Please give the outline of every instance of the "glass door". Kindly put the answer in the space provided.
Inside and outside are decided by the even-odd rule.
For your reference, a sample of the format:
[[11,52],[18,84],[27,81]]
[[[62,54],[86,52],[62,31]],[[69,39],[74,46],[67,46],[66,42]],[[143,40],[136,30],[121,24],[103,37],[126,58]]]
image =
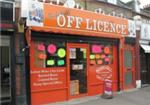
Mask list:
[[0,80],[1,78],[0,85],[0,103],[2,104],[7,103],[7,105],[9,105],[11,100],[11,73],[10,69],[11,71],[10,62],[10,37],[6,36],[1,36],[0,39],[0,57],[1,61],[0,70]]
[[135,85],[135,62],[134,55],[135,57],[134,52],[134,48],[130,46],[126,46],[125,48],[124,55],[124,84],[126,89],[131,88],[133,88]]
[[87,66],[88,62],[87,64],[87,51],[88,47],[87,45],[79,44],[69,44],[68,47],[69,64],[70,76],[70,96],[77,96],[82,94],[86,94],[88,90],[87,85],[87,68],[88,70]]

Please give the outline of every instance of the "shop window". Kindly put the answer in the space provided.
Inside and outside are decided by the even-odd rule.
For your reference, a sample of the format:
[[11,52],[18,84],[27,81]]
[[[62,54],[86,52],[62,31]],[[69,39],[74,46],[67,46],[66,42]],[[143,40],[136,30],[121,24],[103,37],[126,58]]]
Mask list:
[[91,44],[90,47],[90,65],[103,65],[112,64],[113,60],[113,57],[112,52],[113,54],[112,49],[113,51],[112,45],[108,45],[98,44]]
[[125,67],[132,68],[132,52],[127,50],[125,50],[124,57]]
[[66,64],[66,44],[64,42],[54,41],[35,41],[34,44],[34,66],[37,67],[43,68],[52,67],[64,67]]
[[4,0],[5,1],[0,1],[0,8],[1,6],[0,13],[1,13],[0,20],[2,21],[13,22],[13,15],[14,13],[13,12],[14,4],[11,2]]

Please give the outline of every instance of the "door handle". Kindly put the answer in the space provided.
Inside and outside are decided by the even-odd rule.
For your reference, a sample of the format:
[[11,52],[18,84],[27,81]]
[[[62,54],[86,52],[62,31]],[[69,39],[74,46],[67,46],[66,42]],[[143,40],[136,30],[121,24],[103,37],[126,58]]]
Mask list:
[[131,71],[133,69],[129,68],[128,67],[127,71]]

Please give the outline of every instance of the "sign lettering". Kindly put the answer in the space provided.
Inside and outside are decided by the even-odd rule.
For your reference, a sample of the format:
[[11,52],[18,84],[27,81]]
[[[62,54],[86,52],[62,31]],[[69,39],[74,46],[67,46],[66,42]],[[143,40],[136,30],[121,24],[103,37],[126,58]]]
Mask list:
[[[57,18],[57,25],[60,27],[68,28],[72,28],[81,29],[79,28],[84,27],[85,30],[97,31],[104,32],[111,32],[121,34],[127,34],[126,30],[127,26],[126,25],[118,24],[110,22],[98,20],[94,20],[88,19],[86,17],[85,21],[84,21],[83,21],[84,19],[81,17],[71,16],[67,16],[60,14],[62,15],[58,15]],[[85,27],[83,26],[84,22],[85,22]]]
[[30,73],[32,78],[31,79],[31,83],[32,91],[41,90],[39,89],[46,90],[47,90],[51,88],[52,89],[58,87],[64,87],[66,83],[66,78],[64,78],[66,75],[66,70],[64,69],[52,69],[50,70],[31,70]]

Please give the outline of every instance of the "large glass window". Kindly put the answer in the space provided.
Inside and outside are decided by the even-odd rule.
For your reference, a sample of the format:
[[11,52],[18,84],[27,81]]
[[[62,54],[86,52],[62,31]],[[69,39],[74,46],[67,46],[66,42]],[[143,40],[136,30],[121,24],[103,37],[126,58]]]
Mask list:
[[10,37],[6,36],[0,36],[0,41],[1,39],[0,46],[0,57],[1,61],[0,68],[0,104],[7,104],[7,105],[11,103],[11,87],[12,89],[11,84],[11,67],[10,63],[11,59],[10,52],[11,54],[10,45]]
[[113,50],[112,45],[97,44],[91,44],[90,47],[90,65],[103,65],[112,64],[113,60],[113,55],[112,57]]
[[37,67],[43,68],[52,67],[62,67],[66,65],[66,46],[65,42],[55,41],[34,41],[34,66]]
[[13,7],[14,9],[13,3],[9,2],[0,2],[0,9],[1,7],[0,12],[1,13],[0,20],[3,21],[13,21]]

